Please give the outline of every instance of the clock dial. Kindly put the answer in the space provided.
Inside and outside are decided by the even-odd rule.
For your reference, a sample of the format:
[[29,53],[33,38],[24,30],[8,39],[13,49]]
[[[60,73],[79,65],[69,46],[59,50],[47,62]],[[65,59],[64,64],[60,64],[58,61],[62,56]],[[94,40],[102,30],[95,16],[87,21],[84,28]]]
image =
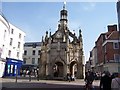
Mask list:
[[62,33],[58,32],[56,36],[57,38],[61,38],[62,37]]

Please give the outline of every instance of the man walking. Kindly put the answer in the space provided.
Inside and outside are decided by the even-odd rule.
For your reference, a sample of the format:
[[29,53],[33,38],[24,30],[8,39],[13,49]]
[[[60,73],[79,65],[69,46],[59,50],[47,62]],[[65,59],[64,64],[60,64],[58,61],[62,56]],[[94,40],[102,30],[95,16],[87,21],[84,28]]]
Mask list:
[[120,90],[120,73],[118,73],[118,76],[112,79],[111,88],[111,90]]

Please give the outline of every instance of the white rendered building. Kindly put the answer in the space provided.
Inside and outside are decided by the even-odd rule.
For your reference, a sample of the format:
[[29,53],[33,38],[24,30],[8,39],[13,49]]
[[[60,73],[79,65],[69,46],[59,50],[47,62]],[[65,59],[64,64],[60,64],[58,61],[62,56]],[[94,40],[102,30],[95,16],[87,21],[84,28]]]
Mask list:
[[[5,62],[7,62],[7,58],[11,58],[15,60],[23,60],[22,57],[24,49],[23,47],[24,43],[25,33],[21,30],[8,22],[5,17],[1,14],[0,17],[0,77],[2,77],[5,69],[4,70],[5,66]],[[11,65],[8,66],[10,66],[10,70],[15,71],[14,70],[14,68],[13,70],[11,69]],[[14,65],[12,66],[13,67],[14,67]]]
[[5,61],[8,50],[7,50],[9,45],[7,44],[9,43],[8,40],[9,40],[10,28],[9,24],[6,19],[5,19],[3,15],[0,15],[0,77],[2,77],[4,72],[5,65]]
[[24,62],[23,60],[24,64],[30,65],[34,65],[37,66],[39,62],[40,58],[41,48],[41,42],[26,42],[24,45],[24,53],[23,58]]
[[24,45],[25,41],[24,43],[25,33],[23,31],[11,24],[10,25],[10,32],[9,43],[8,56],[7,57],[16,59],[23,60],[22,56],[24,52]]

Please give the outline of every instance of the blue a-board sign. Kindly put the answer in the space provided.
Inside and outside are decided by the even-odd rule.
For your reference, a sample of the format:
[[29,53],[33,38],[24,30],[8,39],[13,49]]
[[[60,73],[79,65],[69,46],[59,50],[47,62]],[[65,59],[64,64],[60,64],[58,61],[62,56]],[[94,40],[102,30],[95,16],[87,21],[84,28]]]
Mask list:
[[[5,71],[4,77],[5,76],[15,76],[18,71],[18,75],[20,75],[20,69],[23,63],[23,61],[21,60],[19,60],[11,58],[6,58],[7,62],[6,60]],[[17,71],[17,72],[16,73],[16,71]]]

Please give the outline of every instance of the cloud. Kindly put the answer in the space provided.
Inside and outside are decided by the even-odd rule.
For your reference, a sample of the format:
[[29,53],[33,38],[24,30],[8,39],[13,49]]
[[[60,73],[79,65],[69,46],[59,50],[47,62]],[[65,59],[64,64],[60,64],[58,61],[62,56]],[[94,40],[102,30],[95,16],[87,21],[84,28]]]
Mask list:
[[94,10],[96,6],[96,2],[91,2],[87,3],[87,5],[83,6],[83,10],[88,11],[93,11]]

